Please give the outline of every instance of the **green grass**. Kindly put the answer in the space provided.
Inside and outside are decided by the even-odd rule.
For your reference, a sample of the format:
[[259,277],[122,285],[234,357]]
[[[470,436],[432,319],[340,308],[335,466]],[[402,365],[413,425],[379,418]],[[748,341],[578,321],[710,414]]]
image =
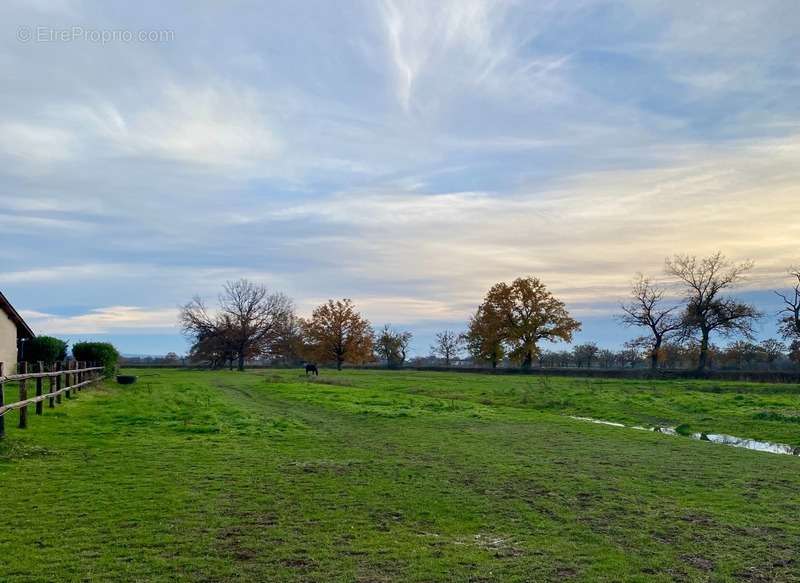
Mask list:
[[298,371],[208,372],[145,370],[136,386],[89,389],[41,417],[30,415],[30,430],[16,430],[16,413],[7,416],[8,437],[0,445],[0,581],[555,581],[569,579],[591,581],[800,581],[800,458],[755,452],[676,437],[578,422],[564,415],[581,415],[631,423],[678,425],[800,445],[800,386],[713,382],[655,382],[411,372],[327,371],[312,383]]

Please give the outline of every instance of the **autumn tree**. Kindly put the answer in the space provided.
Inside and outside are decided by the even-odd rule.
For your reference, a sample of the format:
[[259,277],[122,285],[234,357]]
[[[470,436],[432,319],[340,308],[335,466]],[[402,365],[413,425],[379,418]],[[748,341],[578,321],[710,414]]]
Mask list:
[[274,361],[286,364],[295,365],[302,362],[305,350],[301,319],[292,314],[284,323],[278,332],[277,337],[273,345],[272,356]]
[[402,367],[406,359],[409,344],[412,338],[412,333],[408,331],[394,330],[390,324],[386,324],[382,330],[375,336],[375,351],[378,356],[386,361],[388,368],[395,368]]
[[371,360],[373,353],[373,333],[369,321],[361,316],[350,299],[334,300],[332,299],[314,309],[310,319],[302,320],[301,324],[308,357],[314,361],[335,363],[339,371],[344,363],[362,364]]
[[451,360],[459,355],[463,348],[463,336],[451,330],[445,330],[436,334],[434,342],[430,349],[433,355],[444,360],[446,366],[450,367]]
[[191,351],[195,354],[202,352],[225,356],[230,361],[237,359],[238,370],[243,371],[246,359],[270,353],[286,322],[292,316],[294,309],[292,301],[282,293],[272,293],[264,286],[245,279],[227,282],[218,298],[218,307],[214,313],[209,311],[202,299],[198,296],[182,307],[179,318],[184,333],[193,338],[196,349]]
[[478,307],[477,311],[470,319],[467,332],[463,335],[467,350],[474,359],[479,362],[488,362],[494,370],[505,356],[505,348],[503,342],[503,335],[502,322],[492,307],[484,304]]
[[681,318],[682,331],[688,336],[699,337],[699,350],[697,370],[702,373],[708,365],[711,334],[717,333],[723,336],[741,335],[749,339],[753,337],[753,325],[760,315],[756,308],[732,297],[722,295],[726,290],[735,286],[742,281],[746,273],[752,269],[753,263],[749,261],[737,264],[729,261],[719,252],[703,259],[687,255],[676,255],[666,260],[666,273],[676,278],[685,286],[686,298],[686,305]]
[[570,317],[563,302],[554,297],[539,279],[532,277],[515,279],[511,284],[503,282],[494,285],[488,292],[482,305],[498,319],[501,337],[510,350],[510,356],[521,364],[525,368],[530,368],[534,359],[539,353],[538,343],[543,340],[554,342],[559,340],[571,342],[573,333],[580,330],[580,323]]
[[664,304],[665,291],[642,274],[638,274],[633,284],[629,301],[621,305],[623,313],[619,318],[624,325],[645,328],[649,331],[649,342],[644,338],[649,356],[651,369],[657,369],[660,349],[665,339],[680,330],[682,324],[681,320],[676,314],[678,306],[669,306]]
[[800,341],[800,266],[788,269],[788,273],[793,279],[793,287],[791,292],[787,293],[776,291],[775,293],[780,297],[783,302],[782,308],[779,312],[779,330],[783,338],[788,341]]

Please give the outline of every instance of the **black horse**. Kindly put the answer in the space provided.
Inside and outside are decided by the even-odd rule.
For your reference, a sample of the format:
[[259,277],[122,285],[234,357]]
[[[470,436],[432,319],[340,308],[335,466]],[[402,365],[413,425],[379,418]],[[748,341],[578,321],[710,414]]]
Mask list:
[[318,377],[319,373],[317,366],[314,364],[310,364],[310,363],[305,365],[305,370],[307,377],[309,373],[312,373]]

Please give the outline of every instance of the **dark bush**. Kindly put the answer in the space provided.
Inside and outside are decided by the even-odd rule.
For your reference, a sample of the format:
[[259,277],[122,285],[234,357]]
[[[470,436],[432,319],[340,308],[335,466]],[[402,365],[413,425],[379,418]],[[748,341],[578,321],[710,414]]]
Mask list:
[[27,340],[24,345],[22,359],[27,362],[34,362],[41,361],[45,363],[52,363],[62,361],[66,358],[67,350],[67,342],[50,336],[40,336]]
[[79,342],[73,346],[72,351],[74,358],[78,361],[97,363],[105,368],[104,375],[109,378],[115,374],[120,355],[114,346],[110,343],[94,342]]

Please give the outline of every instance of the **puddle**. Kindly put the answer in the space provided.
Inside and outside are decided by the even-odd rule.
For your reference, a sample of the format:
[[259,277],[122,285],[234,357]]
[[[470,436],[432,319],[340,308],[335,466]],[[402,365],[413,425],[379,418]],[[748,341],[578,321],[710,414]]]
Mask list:
[[[796,447],[791,445],[767,442],[733,436],[724,434],[702,433],[694,433],[686,436],[693,439],[763,452],[800,456],[800,446]],[[674,436],[684,436],[672,427],[659,427],[627,426],[621,423],[579,416],[568,416],[572,419],[604,425],[647,431],[651,431]]]

